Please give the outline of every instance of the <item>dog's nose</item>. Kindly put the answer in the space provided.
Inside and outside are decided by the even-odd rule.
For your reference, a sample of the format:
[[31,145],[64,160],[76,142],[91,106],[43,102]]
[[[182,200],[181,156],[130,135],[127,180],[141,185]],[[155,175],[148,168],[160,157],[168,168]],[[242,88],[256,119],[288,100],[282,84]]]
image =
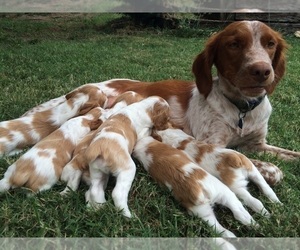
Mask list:
[[260,83],[263,82],[268,79],[271,73],[272,67],[271,69],[271,65],[265,62],[259,62],[255,63],[250,66],[249,67],[249,72],[251,76],[252,76],[254,80]]

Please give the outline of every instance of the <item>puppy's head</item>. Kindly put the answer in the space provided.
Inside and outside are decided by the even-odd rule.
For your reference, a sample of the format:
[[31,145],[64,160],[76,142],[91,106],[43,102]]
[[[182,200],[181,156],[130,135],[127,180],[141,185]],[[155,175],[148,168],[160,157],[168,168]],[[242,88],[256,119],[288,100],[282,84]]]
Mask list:
[[91,120],[89,119],[83,119],[82,122],[82,126],[89,127],[91,131],[92,130],[95,130],[104,122],[100,119],[96,119],[96,118]]
[[102,108],[100,107],[96,107],[92,109],[85,115],[90,116],[94,117],[93,118],[97,119],[106,111]]
[[169,105],[163,98],[159,97],[149,97],[152,98],[156,98],[153,100],[155,100],[152,107],[149,110],[148,108],[148,113],[153,123],[153,128],[157,130],[163,130],[167,129],[170,124],[168,123],[169,121]]
[[82,86],[69,93],[66,95],[66,99],[74,103],[78,97],[79,98],[81,95],[85,95],[89,97],[88,98],[86,102],[81,106],[79,113],[79,115],[83,115],[90,111],[92,109],[96,107],[105,107],[107,102],[107,97],[96,85],[92,84],[86,84]]
[[169,121],[169,125],[170,124],[168,128],[164,130],[159,130],[153,129],[152,132],[151,136],[155,139],[159,141],[177,148],[183,141],[189,141],[194,140],[194,138],[183,131],[182,128],[172,125]]
[[89,130],[94,130],[98,128],[103,122],[103,121],[101,118],[102,113],[104,112],[104,109],[100,107],[97,107],[92,109],[83,116],[82,115],[83,119],[82,122],[82,126],[88,127],[91,129]]

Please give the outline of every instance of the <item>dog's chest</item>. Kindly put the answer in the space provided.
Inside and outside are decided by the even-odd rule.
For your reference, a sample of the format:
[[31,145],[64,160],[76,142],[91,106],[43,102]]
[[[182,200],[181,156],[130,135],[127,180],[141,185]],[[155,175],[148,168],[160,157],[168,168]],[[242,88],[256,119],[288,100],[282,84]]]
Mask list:
[[242,118],[242,126],[240,126],[241,118],[238,109],[230,109],[220,103],[219,107],[209,105],[208,102],[204,101],[191,102],[187,114],[186,118],[188,121],[189,128],[184,129],[187,131],[198,140],[208,143],[216,144],[224,147],[233,146],[238,146],[248,140],[251,140],[260,137],[265,137],[267,132],[267,125],[271,112],[271,107],[268,99],[266,102],[262,103],[260,107],[246,113]]

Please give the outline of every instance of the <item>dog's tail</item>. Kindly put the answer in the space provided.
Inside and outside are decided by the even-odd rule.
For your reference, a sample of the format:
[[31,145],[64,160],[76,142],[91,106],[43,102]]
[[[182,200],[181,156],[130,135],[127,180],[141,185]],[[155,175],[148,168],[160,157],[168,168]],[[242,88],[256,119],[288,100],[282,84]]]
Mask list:
[[85,159],[88,164],[96,160],[101,154],[101,140],[95,140],[88,146],[85,152]]
[[10,166],[7,170],[4,175],[4,177],[0,182],[0,192],[4,192],[12,188],[24,186],[28,183],[29,179],[32,174],[32,167],[30,163],[31,162],[24,161],[26,162],[22,162],[22,165],[18,165],[17,162],[16,162]]

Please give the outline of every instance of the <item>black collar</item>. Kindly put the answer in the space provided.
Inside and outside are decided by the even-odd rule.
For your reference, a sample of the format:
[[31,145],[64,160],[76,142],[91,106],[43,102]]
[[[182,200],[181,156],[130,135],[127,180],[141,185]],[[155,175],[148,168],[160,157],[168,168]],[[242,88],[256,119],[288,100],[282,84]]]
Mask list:
[[240,113],[246,114],[248,112],[254,109],[259,105],[261,104],[261,103],[264,99],[266,95],[256,98],[258,99],[250,100],[251,101],[244,100],[232,99],[228,97],[224,94],[225,97],[234,105],[239,109]]

